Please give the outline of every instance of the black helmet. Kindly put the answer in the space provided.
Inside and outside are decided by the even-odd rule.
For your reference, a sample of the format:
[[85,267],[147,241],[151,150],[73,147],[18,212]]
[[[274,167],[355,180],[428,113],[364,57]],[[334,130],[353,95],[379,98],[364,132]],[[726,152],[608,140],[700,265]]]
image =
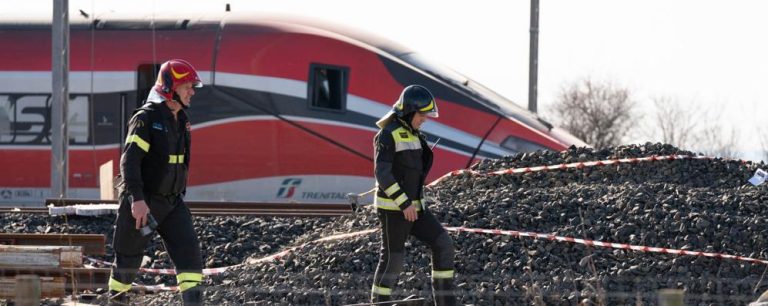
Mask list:
[[393,106],[392,110],[398,117],[403,118],[412,113],[419,112],[426,114],[427,116],[437,118],[438,116],[438,109],[434,98],[430,91],[424,87],[419,85],[410,85],[403,90],[399,98]]

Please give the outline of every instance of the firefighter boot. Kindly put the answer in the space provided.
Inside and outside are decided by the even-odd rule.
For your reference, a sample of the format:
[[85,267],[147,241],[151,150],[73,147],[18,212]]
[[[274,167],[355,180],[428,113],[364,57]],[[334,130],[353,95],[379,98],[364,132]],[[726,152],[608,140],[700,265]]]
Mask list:
[[203,306],[203,291],[200,286],[196,286],[186,290],[182,292],[182,300],[184,306]]
[[387,302],[392,300],[390,295],[382,295],[374,293],[373,293],[371,297],[371,303]]
[[456,298],[453,291],[454,273],[453,267],[454,253],[453,242],[446,232],[442,232],[431,244],[433,260],[432,282],[433,286],[433,290],[436,306],[451,305],[456,305]]
[[129,306],[130,304],[130,300],[128,296],[128,292],[122,292],[114,291],[110,290],[108,294],[108,304],[106,305],[113,306]]
[[436,306],[451,306],[456,305],[456,298],[454,294],[453,282],[453,278],[433,278],[433,291],[435,303]]
[[391,301],[391,289],[389,288],[374,285],[372,289],[371,298],[371,303],[386,302]]

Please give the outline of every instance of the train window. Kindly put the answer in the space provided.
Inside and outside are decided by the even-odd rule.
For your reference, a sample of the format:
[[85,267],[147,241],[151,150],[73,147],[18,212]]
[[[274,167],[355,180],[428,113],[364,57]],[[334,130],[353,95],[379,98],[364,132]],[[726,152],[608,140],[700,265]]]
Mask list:
[[337,111],[344,111],[346,107],[346,101],[348,78],[348,67],[344,67],[321,64],[311,64],[309,74],[308,98],[309,102],[309,107],[315,109]]
[[80,144],[88,144],[89,142],[90,110],[87,96],[70,97],[68,108],[68,135],[71,143]]
[[137,87],[136,107],[140,107],[144,102],[148,96],[150,89],[154,86],[161,64],[143,64],[138,66],[137,71]]
[[502,147],[508,150],[515,152],[533,152],[539,150],[547,150],[547,148],[533,142],[514,136],[508,136],[501,144]]

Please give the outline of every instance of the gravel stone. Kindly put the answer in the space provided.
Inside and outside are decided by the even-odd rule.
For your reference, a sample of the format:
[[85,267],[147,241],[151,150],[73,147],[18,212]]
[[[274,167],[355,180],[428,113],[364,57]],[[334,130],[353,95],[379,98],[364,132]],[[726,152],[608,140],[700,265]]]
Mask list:
[[[765,164],[719,159],[645,162],[503,175],[471,175],[466,173],[448,178],[428,190],[429,209],[447,226],[527,231],[611,242],[747,256],[762,259],[768,258],[768,227],[764,218],[768,215],[766,186],[751,186],[747,181],[757,168],[765,168]],[[745,305],[768,288],[768,283],[759,281],[766,268],[760,264],[714,258],[637,252],[561,242],[461,232],[451,234],[456,248],[456,288],[461,303],[481,305],[527,305],[539,299],[548,305],[628,305],[632,304],[657,305],[656,294],[660,288],[685,289],[685,305]],[[275,261],[244,265],[205,279],[206,303],[213,305],[336,305],[366,302],[368,298],[378,255],[380,236],[378,232],[333,241],[309,244]],[[259,258],[323,237],[379,227],[374,211],[367,208],[353,216],[305,219],[233,217],[194,217],[208,267],[231,266],[251,258]],[[596,150],[572,147],[562,152],[542,151],[518,154],[471,165],[472,170],[483,173],[513,168],[658,155],[696,155],[667,144],[649,143]],[[22,214],[2,214],[0,224],[4,232],[107,233],[110,244],[113,217],[57,217]],[[431,295],[430,249],[413,239],[407,243],[404,270],[394,291],[395,298],[416,295],[427,298]],[[179,294],[166,292],[136,296],[142,305],[180,304]],[[153,267],[172,267],[157,238],[146,251]],[[149,284],[175,284],[173,277],[144,274],[138,281]],[[105,259],[113,259],[109,245]]]

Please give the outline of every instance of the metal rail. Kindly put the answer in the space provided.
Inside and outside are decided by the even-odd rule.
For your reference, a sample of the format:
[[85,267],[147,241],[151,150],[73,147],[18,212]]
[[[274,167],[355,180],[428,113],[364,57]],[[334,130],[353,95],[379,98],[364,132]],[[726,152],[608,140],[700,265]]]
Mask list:
[[382,302],[370,303],[350,304],[342,305],[345,306],[420,306],[427,305],[425,298],[419,298],[414,296],[410,296],[403,300],[399,300]]
[[43,207],[0,207],[0,213],[48,213],[48,209]]
[[42,234],[20,233],[0,233],[0,244],[11,245],[31,245],[35,246],[58,245],[62,245],[83,246],[83,254],[92,255],[105,255],[105,236],[100,234]]
[[188,202],[187,204],[193,214],[202,215],[249,215],[272,216],[297,217],[326,217],[346,215],[353,213],[350,204],[334,204],[318,203],[314,204],[300,203],[271,203],[249,202]]
[[[348,215],[353,213],[352,206],[347,203],[297,203],[285,202],[281,203],[267,202],[221,202],[199,201],[189,201],[185,204],[190,208],[191,213],[195,215],[221,216],[232,215],[266,216],[285,217],[330,217]],[[72,199],[46,199],[45,205],[64,206],[68,206],[82,204],[117,204],[117,200]],[[10,207],[0,207],[0,213],[48,213],[47,207],[22,207],[18,208]]]

